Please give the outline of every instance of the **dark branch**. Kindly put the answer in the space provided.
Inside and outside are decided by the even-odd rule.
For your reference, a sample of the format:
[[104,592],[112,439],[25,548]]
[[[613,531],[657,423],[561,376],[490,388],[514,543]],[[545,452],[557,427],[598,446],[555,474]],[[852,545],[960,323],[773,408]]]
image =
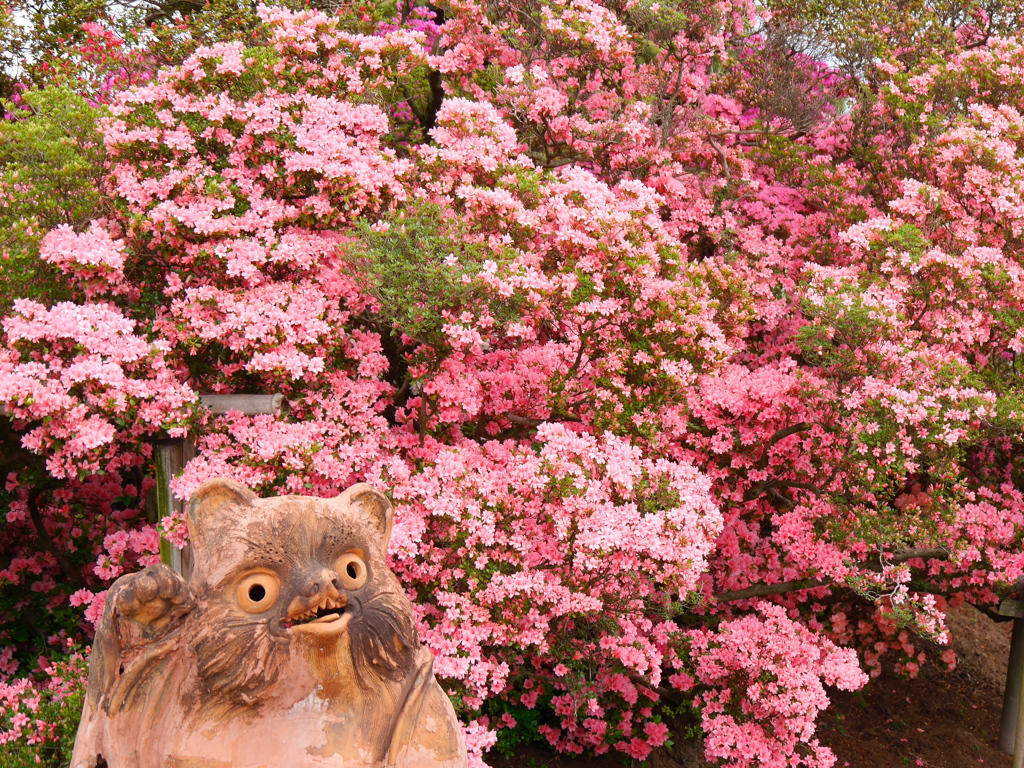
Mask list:
[[660,697],[679,703],[683,703],[688,700],[678,692],[672,690],[661,686],[655,686],[643,676],[635,674],[629,674],[628,677],[635,685],[648,689],[655,693]]
[[[713,598],[716,603],[722,603],[818,588],[836,586],[836,582],[831,579],[820,580],[804,579],[771,584],[761,583],[742,589],[718,594]],[[949,552],[946,548],[913,548],[890,554],[884,561],[884,565],[896,565],[915,559],[932,559],[949,560]],[[858,567],[865,570],[881,571],[883,563],[881,556],[889,553],[880,553],[879,561],[871,560],[858,563]],[[934,591],[929,585],[914,585],[922,587],[914,591]]]
[[81,575],[60,551],[56,546],[46,529],[37,502],[39,496],[43,493],[43,489],[35,488],[28,494],[27,504],[31,518],[40,542],[44,549],[52,555],[63,573],[75,586],[84,587],[85,583]]
[[789,427],[779,430],[772,435],[764,444],[758,461],[757,468],[761,470],[766,469],[769,459],[769,450],[780,441],[791,435],[807,430],[811,426],[804,422],[800,422]]
[[823,580],[802,579],[770,584],[764,583],[756,584],[743,589],[722,593],[715,595],[713,599],[717,603],[729,602],[760,597],[764,597],[791,592],[828,586],[834,583],[830,580]]
[[731,183],[731,177],[728,159],[722,147],[717,143],[713,137],[709,135],[707,138],[708,142],[718,155],[722,164],[723,174],[727,183]]
[[797,488],[808,490],[812,492],[816,495],[821,495],[822,490],[813,484],[795,481],[781,480],[773,480],[754,484],[744,494],[743,501],[748,502],[754,500],[764,493],[774,489]]
[[880,553],[878,562],[871,560],[858,563],[859,567],[875,571],[881,571],[883,565],[896,565],[915,559],[933,559],[948,560],[950,553],[947,548],[939,547],[931,548],[912,548],[893,553],[885,561],[881,560],[882,555],[888,553]]
[[979,605],[970,603],[974,608],[995,622],[1005,622],[1014,620],[1014,618],[1009,616],[1004,616],[998,613],[998,611],[988,606]]

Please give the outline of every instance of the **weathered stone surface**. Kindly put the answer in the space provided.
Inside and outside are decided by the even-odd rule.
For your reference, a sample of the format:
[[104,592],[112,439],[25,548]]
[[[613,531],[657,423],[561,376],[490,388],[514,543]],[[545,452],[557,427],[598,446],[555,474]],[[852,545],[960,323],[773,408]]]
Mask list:
[[216,478],[203,485],[193,497],[188,523],[197,562],[189,584],[164,565],[119,578],[110,591],[94,647],[86,702],[73,756],[73,768],[266,768],[342,767],[455,768],[466,765],[465,745],[452,705],[434,678],[431,653],[418,642],[411,605],[383,558],[393,521],[391,504],[379,491],[360,483],[333,500],[294,496],[260,499],[234,481]]

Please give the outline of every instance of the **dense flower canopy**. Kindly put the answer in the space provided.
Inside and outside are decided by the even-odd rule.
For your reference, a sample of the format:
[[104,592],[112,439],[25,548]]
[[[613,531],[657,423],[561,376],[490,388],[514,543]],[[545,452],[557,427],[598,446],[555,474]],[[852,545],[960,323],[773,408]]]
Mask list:
[[[1019,358],[1024,348],[1024,44],[1017,19],[970,10],[950,34],[923,12],[917,29],[866,27],[854,52],[803,19],[834,45],[827,57],[794,47],[796,14],[784,3],[589,0],[455,1],[442,5],[339,6],[331,12],[263,5],[244,39],[141,38],[130,44],[100,26],[86,30],[89,67],[77,65],[93,111],[75,112],[96,134],[63,136],[65,154],[101,169],[93,216],[56,217],[14,155],[4,162],[0,193],[26,210],[4,258],[50,280],[9,298],[0,349],[6,521],[0,528],[1,706],[0,741],[53,738],[43,717],[28,728],[43,690],[24,681],[39,643],[17,628],[17,613],[35,605],[48,615],[32,633],[65,649],[85,640],[111,578],[157,557],[160,537],[184,545],[182,520],[152,518],[153,441],[192,434],[198,453],[171,485],[182,500],[210,476],[232,476],[260,492],[332,495],[363,479],[388,489],[398,509],[390,561],[417,605],[420,632],[463,719],[475,761],[492,745],[541,736],[561,751],[621,752],[641,760],[669,738],[668,715],[699,725],[708,757],[730,766],[832,766],[834,758],[812,735],[829,686],[856,689],[888,658],[909,675],[926,659],[914,634],[945,642],[944,609],[965,599],[988,611],[1024,571]],[[27,147],[74,94],[51,84],[11,104],[10,145]],[[292,408],[279,416],[211,415],[198,393],[283,392]],[[82,665],[76,658],[36,669],[60,695]]]

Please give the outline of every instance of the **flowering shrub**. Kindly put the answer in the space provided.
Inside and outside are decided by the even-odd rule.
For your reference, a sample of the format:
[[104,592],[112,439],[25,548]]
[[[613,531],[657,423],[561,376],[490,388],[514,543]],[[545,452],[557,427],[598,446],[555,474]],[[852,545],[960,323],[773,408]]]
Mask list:
[[[1016,360],[1024,349],[1021,232],[1024,43],[1008,21],[979,45],[979,27],[934,37],[938,59],[889,49],[865,31],[878,56],[857,81],[786,43],[791,7],[770,20],[742,0],[714,4],[457,0],[443,10],[341,5],[335,14],[261,7],[259,28],[241,40],[196,45],[189,56],[104,99],[101,207],[90,222],[60,221],[24,241],[20,255],[63,283],[12,303],[0,352],[1,436],[18,463],[7,464],[0,549],[12,559],[0,576],[4,675],[27,674],[39,646],[10,627],[28,604],[43,609],[50,646],[87,634],[111,578],[154,559],[161,536],[180,546],[188,536],[180,519],[149,520],[152,440],[193,432],[198,452],[171,486],[182,500],[210,476],[230,475],[259,491],[333,495],[359,479],[388,487],[397,506],[391,563],[417,604],[419,627],[463,719],[476,764],[488,747],[540,736],[561,751],[619,752],[641,761],[670,738],[668,714],[692,713],[709,757],[724,765],[832,765],[832,755],[814,739],[814,718],[828,704],[823,685],[854,689],[880,670],[886,653],[911,676],[926,659],[914,633],[945,642],[944,611],[951,600],[991,607],[1024,571],[1020,436],[1024,415]],[[195,392],[283,392],[293,407],[280,416],[203,415]],[[27,714],[36,686],[10,681],[10,711]]]
[[[837,648],[831,641],[815,636],[804,627],[792,621],[780,606],[764,605],[758,615],[753,614],[720,624],[717,632],[692,630],[690,651],[695,659],[695,680],[711,689],[698,695],[706,739],[706,756],[736,765],[781,768],[791,764],[790,757],[800,743],[809,746],[802,759],[806,765],[827,768],[835,763],[832,753],[812,738],[815,716],[829,703],[821,681],[844,690],[858,689],[866,681],[851,650]],[[694,679],[687,679],[684,684],[693,685]]]
[[32,301],[15,302],[14,312],[2,321],[6,347],[0,360],[0,400],[8,416],[27,429],[21,441],[24,448],[47,457],[46,468],[50,476],[60,479],[132,466],[122,445],[165,429],[171,437],[184,435],[195,396],[187,386],[179,385],[163,360],[164,344],[151,344],[132,332],[134,323],[117,309],[100,304],[88,305],[60,304],[48,309]]
[[87,658],[74,652],[64,660],[40,665],[41,671],[47,676],[46,683],[36,684],[29,678],[21,678],[9,683],[0,681],[0,768],[14,768],[26,765],[41,765],[54,768],[69,764],[79,715],[84,699],[84,680],[88,673]]
[[[644,458],[638,448],[609,434],[601,439],[548,423],[537,430],[535,449],[509,441],[468,442],[439,450],[427,468],[415,473],[396,461],[388,466],[393,494],[403,511],[393,534],[392,556],[397,573],[417,590],[424,640],[439,654],[437,674],[461,682],[463,704],[478,709],[487,697],[507,689],[509,676],[524,665],[554,680],[555,690],[572,691],[566,702],[583,696],[591,710],[611,711],[637,703],[636,686],[622,681],[630,675],[647,677],[648,687],[660,685],[662,668],[678,651],[670,618],[673,606],[694,590],[721,520],[708,495],[708,482],[691,466]],[[576,707],[566,707],[563,724],[569,734],[563,745],[608,748],[577,721]],[[536,687],[518,699],[529,708],[539,695]],[[629,727],[617,739],[631,736]]]

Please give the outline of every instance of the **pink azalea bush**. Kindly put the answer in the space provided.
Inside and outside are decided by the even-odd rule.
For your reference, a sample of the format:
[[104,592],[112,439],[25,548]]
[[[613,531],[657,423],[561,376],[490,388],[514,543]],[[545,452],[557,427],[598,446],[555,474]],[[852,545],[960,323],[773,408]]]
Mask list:
[[165,344],[152,343],[133,333],[135,323],[111,305],[62,303],[48,309],[34,302],[19,301],[2,324],[5,345],[0,362],[0,396],[8,416],[24,425],[39,425],[27,430],[21,440],[22,447],[46,457],[46,470],[51,477],[60,479],[132,466],[123,445],[163,429],[171,436],[184,436],[195,398],[188,386],[179,384],[164,360]]
[[30,678],[21,678],[8,682],[0,682],[0,765],[6,766],[37,764],[52,764],[73,743],[79,711],[83,704],[83,689],[81,680],[88,672],[87,658],[79,653],[73,653],[57,663],[41,660],[40,671],[47,677],[43,684],[34,684]]
[[[439,654],[437,674],[462,682],[462,701],[474,709],[509,687],[509,678],[525,665],[558,681],[558,689],[572,689],[569,701],[583,695],[592,709],[612,710],[637,703],[634,685],[620,682],[631,674],[649,680],[647,688],[660,685],[662,667],[679,652],[678,628],[668,621],[673,602],[684,599],[695,587],[720,524],[720,515],[708,496],[708,482],[691,466],[644,458],[638,448],[610,434],[600,438],[547,423],[538,429],[532,449],[512,441],[466,442],[455,447],[439,447],[430,465],[415,473],[400,462],[390,462],[385,474],[403,511],[393,535],[392,557],[397,573],[417,591],[424,640]],[[607,748],[575,720],[579,716],[574,707],[563,713],[567,748]],[[531,709],[539,691],[536,685],[519,700]]]
[[809,766],[832,766],[835,760],[830,750],[813,739],[815,716],[829,704],[822,682],[846,690],[861,688],[866,677],[851,662],[851,650],[838,648],[826,638],[817,637],[805,627],[791,620],[780,606],[764,605],[759,612],[721,623],[717,632],[693,630],[690,651],[696,660],[695,678],[711,689],[698,695],[708,757],[739,766],[759,766],[781,768],[791,764],[791,755],[800,743],[808,746],[803,762]]
[[[50,647],[87,634],[111,579],[155,559],[161,537],[182,546],[187,538],[181,519],[151,520],[152,440],[193,434],[198,453],[171,485],[182,500],[210,476],[230,475],[261,493],[334,494],[362,479],[390,490],[397,512],[390,562],[417,604],[420,632],[465,723],[475,765],[488,748],[540,737],[562,752],[619,752],[641,761],[670,738],[669,713],[701,728],[707,757],[724,765],[833,765],[834,756],[813,737],[830,686],[856,689],[889,658],[904,674],[917,674],[928,641],[946,642],[945,609],[964,600],[989,610],[1024,571],[1018,356],[1024,351],[1022,39],[961,34],[939,60],[893,56],[872,64],[863,85],[813,57],[781,55],[768,18],[743,0],[697,5],[547,0],[531,6],[458,0],[439,13],[410,5],[393,12],[344,6],[335,15],[263,6],[255,38],[198,47],[186,60],[112,96],[101,127],[106,149],[106,215],[80,231],[58,226],[40,239],[39,259],[65,275],[71,302],[15,301],[2,326],[0,404],[20,465],[6,468],[0,600],[9,733],[45,684],[24,682],[31,644],[7,630],[10,617],[32,604],[54,616]],[[292,408],[277,417],[202,412],[197,393],[283,392]]]

